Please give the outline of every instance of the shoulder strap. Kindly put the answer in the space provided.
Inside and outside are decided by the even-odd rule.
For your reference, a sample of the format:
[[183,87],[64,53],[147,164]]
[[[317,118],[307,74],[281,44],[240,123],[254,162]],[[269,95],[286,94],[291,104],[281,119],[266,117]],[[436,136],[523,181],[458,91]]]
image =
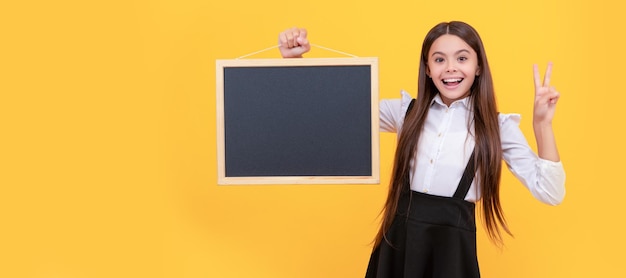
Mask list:
[[410,110],[411,112],[412,107],[413,107],[416,100],[417,99],[413,98],[410,103],[407,109],[405,116],[406,118],[406,114],[407,116]]
[[460,181],[456,191],[453,197],[459,199],[464,200],[470,188],[474,178],[475,174],[475,163],[474,159],[475,155],[475,149],[471,155],[468,162]]

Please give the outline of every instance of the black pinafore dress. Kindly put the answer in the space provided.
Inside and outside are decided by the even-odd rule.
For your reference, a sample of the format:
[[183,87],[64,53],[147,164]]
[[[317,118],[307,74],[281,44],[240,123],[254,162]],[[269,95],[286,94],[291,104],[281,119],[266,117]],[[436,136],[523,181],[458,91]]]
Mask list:
[[456,191],[452,198],[425,194],[410,190],[410,184],[405,184],[404,191],[401,195],[395,217],[384,240],[372,251],[365,278],[474,278],[480,277],[476,248],[475,204],[464,200],[469,190],[475,174],[474,153],[472,153]]

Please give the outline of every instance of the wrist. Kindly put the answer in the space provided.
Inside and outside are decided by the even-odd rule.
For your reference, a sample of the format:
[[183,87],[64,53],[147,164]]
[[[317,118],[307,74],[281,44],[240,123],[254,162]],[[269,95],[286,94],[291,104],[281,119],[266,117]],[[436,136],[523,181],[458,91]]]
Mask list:
[[547,128],[552,128],[552,121],[550,120],[534,120],[533,123],[533,127],[536,128],[542,129]]
[[537,145],[538,156],[543,159],[557,162],[561,160],[557,149],[555,137],[551,121],[546,121],[544,122],[534,122],[533,124],[535,137]]

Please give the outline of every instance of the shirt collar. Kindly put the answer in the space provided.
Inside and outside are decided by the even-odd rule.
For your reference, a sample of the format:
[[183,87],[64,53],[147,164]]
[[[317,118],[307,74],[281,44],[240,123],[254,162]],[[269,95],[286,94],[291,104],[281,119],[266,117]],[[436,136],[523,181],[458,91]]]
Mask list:
[[[462,99],[454,101],[450,106],[450,107],[461,106],[467,109],[471,108],[470,107],[469,96]],[[448,107],[443,101],[441,98],[440,94],[438,93],[433,99],[431,102],[431,106],[435,103],[436,103],[444,107]]]

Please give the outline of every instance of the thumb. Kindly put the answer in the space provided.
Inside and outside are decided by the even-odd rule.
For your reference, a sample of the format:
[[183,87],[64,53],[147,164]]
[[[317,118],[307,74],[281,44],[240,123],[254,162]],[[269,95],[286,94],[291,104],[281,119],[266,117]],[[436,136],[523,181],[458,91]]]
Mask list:
[[306,52],[310,50],[310,44],[307,38],[305,37],[298,37],[297,40],[300,47]]
[[299,36],[297,37],[305,39],[307,38],[307,30],[304,28],[299,29],[300,33],[299,31]]
[[309,46],[309,42],[307,38],[307,30],[304,28],[300,28],[299,31],[298,37],[296,39],[297,43],[301,46],[306,49],[310,48]]

